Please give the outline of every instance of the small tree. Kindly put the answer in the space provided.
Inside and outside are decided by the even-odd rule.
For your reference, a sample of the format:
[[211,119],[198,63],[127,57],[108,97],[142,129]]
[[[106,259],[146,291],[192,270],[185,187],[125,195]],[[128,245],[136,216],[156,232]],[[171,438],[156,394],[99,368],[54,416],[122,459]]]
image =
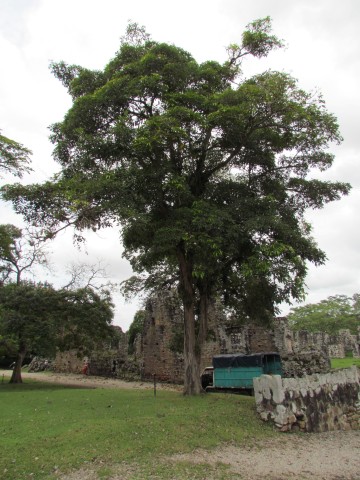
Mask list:
[[3,344],[7,344],[17,351],[17,357],[10,383],[22,383],[21,368],[26,354],[33,354],[47,356],[54,356],[56,349],[64,350],[75,348],[84,353],[88,353],[95,345],[111,336],[110,324],[113,316],[111,300],[109,296],[101,296],[89,288],[72,291],[64,290],[56,290],[48,284],[22,282],[18,284],[8,284],[0,288],[0,336]]
[[0,324],[1,334],[6,341],[16,347],[17,356],[10,383],[21,383],[21,367],[26,354],[36,350],[40,353],[47,355],[53,353],[53,340],[55,337],[54,327],[58,308],[55,290],[47,284],[40,284],[24,283],[22,284],[9,284],[0,288]]

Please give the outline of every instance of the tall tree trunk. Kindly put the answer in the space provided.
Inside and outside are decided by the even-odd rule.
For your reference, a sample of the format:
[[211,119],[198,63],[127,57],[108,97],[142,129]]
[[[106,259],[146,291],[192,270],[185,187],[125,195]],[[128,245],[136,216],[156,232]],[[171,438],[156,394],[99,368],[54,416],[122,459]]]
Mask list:
[[208,327],[208,298],[206,290],[207,289],[199,288],[200,294],[199,322],[198,336],[197,341],[197,360],[200,369],[202,355],[202,351],[207,337]]
[[184,395],[196,395],[201,393],[202,389],[200,379],[200,369],[198,361],[195,328],[195,295],[192,278],[192,271],[191,262],[186,256],[184,246],[180,244],[177,251],[180,271],[180,292],[182,297],[184,310],[184,389],[183,391]]
[[26,349],[24,344],[20,342],[20,345],[15,364],[9,384],[10,383],[14,383],[16,384],[23,383],[22,381],[21,370],[24,358],[25,358],[26,353]]
[[202,393],[202,389],[200,379],[200,374],[199,357],[197,349],[195,330],[195,324],[194,305],[184,305],[184,389],[183,391],[184,395],[196,395]]
[[208,297],[206,289],[200,291],[200,300],[199,317],[199,321],[198,342],[200,347],[202,347],[206,340],[208,329]]

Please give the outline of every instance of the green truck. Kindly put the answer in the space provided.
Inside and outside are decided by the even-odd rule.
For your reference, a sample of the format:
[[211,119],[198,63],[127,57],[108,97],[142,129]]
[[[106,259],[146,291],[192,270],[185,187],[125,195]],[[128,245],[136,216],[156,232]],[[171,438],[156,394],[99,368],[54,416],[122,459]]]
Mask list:
[[218,355],[214,356],[212,362],[213,366],[206,368],[203,372],[201,378],[202,386],[206,392],[223,392],[253,394],[253,378],[258,377],[263,374],[282,375],[281,359],[279,354],[274,352],[264,352],[249,355],[241,354],[232,354]]

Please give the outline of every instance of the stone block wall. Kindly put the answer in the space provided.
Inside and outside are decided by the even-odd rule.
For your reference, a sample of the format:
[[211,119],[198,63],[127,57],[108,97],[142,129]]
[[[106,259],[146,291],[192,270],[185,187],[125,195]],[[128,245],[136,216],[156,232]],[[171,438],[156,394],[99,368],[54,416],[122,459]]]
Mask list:
[[[135,345],[135,360],[141,367],[141,374],[143,379],[152,379],[155,373],[157,380],[174,383],[182,383],[184,371],[183,348],[183,314],[180,302],[176,293],[169,291],[157,297],[148,298],[145,309],[146,315],[143,333],[136,338]],[[200,370],[212,364],[212,357],[219,352],[221,342],[226,343],[228,338],[222,326],[218,328],[220,311],[215,305],[209,305],[208,320],[209,331],[208,338],[203,348]],[[223,345],[223,349],[232,347]],[[222,318],[220,324],[226,323]]]
[[264,375],[254,379],[254,388],[257,410],[261,418],[265,421],[272,421],[280,431],[321,432],[331,430],[341,430],[360,429],[360,377],[358,368],[354,367],[326,374],[306,376],[302,378],[282,378],[277,375]]
[[[241,324],[236,320],[226,318],[221,307],[215,303],[209,304],[208,320],[209,332],[206,343],[203,347],[201,369],[211,365],[213,356],[218,354],[235,353],[251,354],[266,351],[278,352],[282,358],[284,375],[290,377],[302,376],[317,373],[327,372],[330,368],[329,357],[344,357],[347,352],[351,351],[355,357],[360,355],[360,326],[358,335],[351,335],[347,329],[334,336],[322,333],[296,332],[292,331],[285,317],[274,319],[273,325],[269,327],[258,325]],[[117,344],[104,346],[91,353],[89,360],[90,365],[89,373],[95,375],[150,379],[156,374],[158,380],[176,383],[183,383],[183,313],[179,299],[175,292],[167,291],[158,296],[148,298],[146,305],[146,317],[143,332],[137,336],[134,346],[134,357],[127,356],[127,337],[119,327],[113,327],[118,330]],[[76,373],[81,371],[85,359],[77,357],[77,352],[67,352],[56,357],[54,369],[60,372]]]
[[53,362],[53,370],[60,373],[81,373],[85,362],[89,364],[89,368],[88,373],[93,375],[106,376],[114,375],[115,372],[120,365],[124,363],[127,357],[127,337],[120,327],[116,326],[112,326],[117,335],[111,344],[101,344],[88,356],[80,355],[77,350],[71,350],[63,352],[57,352],[55,359]]
[[[288,376],[302,376],[306,374],[327,372],[330,367],[330,361],[323,348],[301,351],[294,341],[294,336],[289,327],[286,319],[276,319],[272,328],[259,325],[239,324],[230,319],[226,319],[219,304],[214,303],[209,305],[208,320],[209,334],[202,351],[201,370],[212,365],[212,356],[219,354],[241,353],[246,354],[265,352],[279,352],[282,357],[284,373]],[[183,315],[179,299],[176,293],[168,291],[160,296],[149,298],[146,305],[146,316],[143,333],[137,337],[135,344],[135,360],[141,367],[141,374],[143,379],[152,379],[155,373],[159,380],[177,383],[183,383]]]
[[53,371],[61,373],[81,373],[84,364],[87,359],[87,357],[78,356],[78,353],[75,349],[70,351],[62,352],[58,352],[55,359],[53,363]]
[[314,351],[304,351],[300,353],[282,353],[281,356],[283,375],[285,377],[302,377],[316,373],[325,373],[330,371],[331,365],[330,359],[325,352],[313,350]]
[[289,325],[286,317],[280,317],[275,319],[273,328],[275,345],[280,354],[297,354],[309,351],[316,351],[321,352],[327,356],[333,358],[344,358],[346,353],[350,353],[356,358],[360,357],[360,327],[358,327],[358,333],[354,336],[348,329],[340,330],[337,335],[330,335],[324,332],[311,332],[303,330],[299,331],[293,331]]
[[183,326],[182,313],[177,296],[171,292],[167,292],[162,295],[157,297],[148,299],[146,305],[146,315],[143,334],[136,339],[135,352],[135,359],[141,366],[141,372],[144,379],[152,379],[155,373],[157,380],[177,383],[182,381],[183,375],[183,359],[181,354],[183,342],[182,337]]

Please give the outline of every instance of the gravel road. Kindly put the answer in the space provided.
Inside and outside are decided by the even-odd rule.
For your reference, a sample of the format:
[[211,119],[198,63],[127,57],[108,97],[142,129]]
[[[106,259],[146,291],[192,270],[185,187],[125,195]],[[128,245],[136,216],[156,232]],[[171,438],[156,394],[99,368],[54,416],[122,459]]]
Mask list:
[[333,480],[360,480],[360,431],[336,431],[317,434],[286,434],[275,440],[260,443],[255,447],[241,448],[230,446],[212,451],[199,451],[189,455],[177,455],[174,460],[185,460],[214,465],[219,462],[229,465],[231,472],[238,474],[241,480]]

